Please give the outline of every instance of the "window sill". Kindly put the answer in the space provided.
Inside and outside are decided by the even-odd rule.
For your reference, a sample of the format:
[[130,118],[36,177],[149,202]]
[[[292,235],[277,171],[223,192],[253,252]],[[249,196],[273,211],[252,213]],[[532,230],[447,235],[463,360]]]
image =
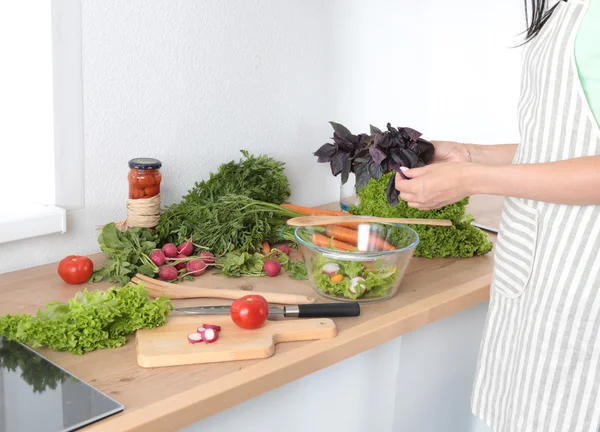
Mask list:
[[56,233],[62,233],[66,232],[66,210],[55,206],[48,206],[32,203],[9,203],[9,210],[3,209],[0,213],[0,243],[4,243]]

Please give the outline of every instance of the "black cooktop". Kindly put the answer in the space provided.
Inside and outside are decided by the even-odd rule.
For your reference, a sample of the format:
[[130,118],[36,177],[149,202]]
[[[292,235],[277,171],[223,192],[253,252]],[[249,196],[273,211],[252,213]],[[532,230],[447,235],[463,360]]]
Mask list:
[[121,411],[125,408],[119,403],[56,365],[36,352],[19,343],[7,340],[0,335],[0,432],[62,432],[73,431]]

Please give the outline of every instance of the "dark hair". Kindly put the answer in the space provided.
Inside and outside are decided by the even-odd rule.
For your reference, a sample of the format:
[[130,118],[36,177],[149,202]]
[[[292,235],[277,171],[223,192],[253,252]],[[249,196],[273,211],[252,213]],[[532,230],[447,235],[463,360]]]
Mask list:
[[[526,43],[535,38],[552,14],[559,2],[550,8],[548,8],[548,0],[525,0],[525,12],[527,24],[525,44]],[[560,0],[565,1],[567,0]]]

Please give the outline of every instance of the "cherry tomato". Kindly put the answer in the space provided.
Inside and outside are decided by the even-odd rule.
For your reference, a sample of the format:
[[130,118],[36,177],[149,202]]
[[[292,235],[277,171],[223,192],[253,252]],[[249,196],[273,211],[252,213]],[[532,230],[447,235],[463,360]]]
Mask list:
[[89,280],[94,269],[93,263],[88,257],[73,255],[69,255],[59,262],[58,269],[58,274],[63,280],[69,284],[81,284]]
[[140,188],[148,188],[146,187],[154,186],[156,183],[155,177],[150,175],[148,175],[144,176],[138,177],[137,182]]
[[129,198],[132,199],[139,199],[144,197],[145,196],[144,189],[130,188],[129,194]]
[[259,295],[248,295],[235,300],[230,307],[230,315],[235,324],[244,329],[256,329],[261,327],[267,319],[269,310],[269,305],[265,298]]
[[147,197],[152,197],[158,195],[159,191],[159,186],[149,186],[151,187],[146,187],[144,190],[146,198]]

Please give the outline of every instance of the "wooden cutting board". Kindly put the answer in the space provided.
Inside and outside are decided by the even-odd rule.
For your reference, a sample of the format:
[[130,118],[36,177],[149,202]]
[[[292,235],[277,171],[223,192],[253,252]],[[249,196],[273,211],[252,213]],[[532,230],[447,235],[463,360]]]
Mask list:
[[[164,326],[153,329],[137,330],[136,337],[137,361],[139,366],[146,368],[192,364],[234,361],[271,357],[275,352],[275,344],[284,342],[312,340],[331,338],[337,336],[337,329],[333,320],[324,318],[314,319],[295,319],[272,321],[268,320],[261,328],[253,330],[242,329],[235,324],[228,315],[217,315],[205,316],[196,315],[192,316],[172,316]],[[195,331],[204,323],[216,324],[222,327],[217,341],[210,344],[203,342],[192,344],[188,342],[187,335]]]

